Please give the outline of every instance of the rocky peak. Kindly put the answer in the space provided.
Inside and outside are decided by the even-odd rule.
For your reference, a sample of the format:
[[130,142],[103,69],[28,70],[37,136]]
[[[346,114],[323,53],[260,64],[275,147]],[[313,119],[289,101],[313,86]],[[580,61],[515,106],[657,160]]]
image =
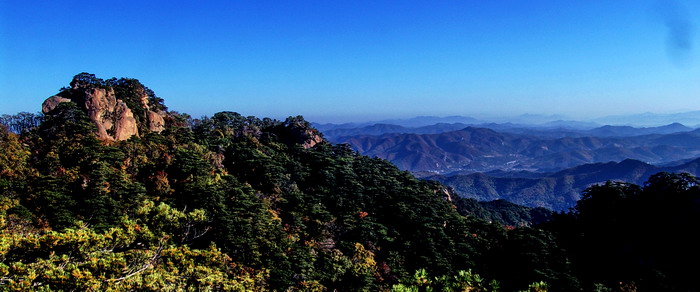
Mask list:
[[301,116],[287,118],[285,122],[286,126],[290,131],[293,137],[294,143],[300,144],[307,149],[313,147],[324,140],[319,131],[311,126],[308,122],[304,120]]
[[88,115],[97,127],[96,135],[101,139],[118,141],[125,140],[135,135],[138,136],[146,131],[159,132],[165,128],[165,118],[167,114],[162,103],[158,106],[151,106],[149,99],[148,89],[135,79],[110,79],[105,81],[96,77],[92,74],[82,73],[75,76],[70,84],[70,88],[65,88],[59,93],[46,99],[42,105],[42,113],[49,115],[61,102],[73,102],[79,105]]

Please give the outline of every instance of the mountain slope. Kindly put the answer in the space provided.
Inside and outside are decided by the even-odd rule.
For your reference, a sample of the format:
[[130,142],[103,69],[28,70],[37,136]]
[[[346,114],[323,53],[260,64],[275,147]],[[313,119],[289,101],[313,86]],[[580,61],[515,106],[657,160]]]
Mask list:
[[423,179],[436,180],[454,189],[459,196],[485,201],[503,199],[521,205],[533,207],[543,207],[558,211],[562,211],[574,206],[583,190],[593,185],[604,183],[609,180],[630,182],[641,185],[651,175],[659,172],[699,174],[700,159],[696,159],[677,166],[665,167],[659,167],[636,160],[628,159],[619,162],[598,163],[581,165],[554,173],[544,175],[536,178],[500,177],[479,173],[470,174],[442,175],[427,176]]
[[628,137],[594,137],[590,136],[576,137],[546,138],[532,135],[505,133],[483,128],[468,127],[461,130],[436,134],[387,134],[376,136],[365,135],[336,138],[334,142],[347,143],[364,155],[374,156],[386,159],[403,169],[413,171],[432,171],[441,172],[463,170],[482,172],[497,170],[522,170],[546,172],[555,171],[587,163],[618,161],[633,159],[654,163],[661,163],[697,157],[700,153],[700,134],[696,131],[667,134],[656,134]]

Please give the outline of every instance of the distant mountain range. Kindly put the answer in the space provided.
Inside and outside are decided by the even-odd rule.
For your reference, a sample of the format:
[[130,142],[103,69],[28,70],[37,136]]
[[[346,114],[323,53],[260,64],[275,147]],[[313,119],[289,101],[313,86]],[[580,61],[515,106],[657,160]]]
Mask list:
[[[389,160],[404,170],[444,172],[463,170],[475,172],[484,172],[493,170],[551,172],[588,163],[616,161],[627,159],[635,159],[651,163],[665,163],[700,156],[700,130],[677,132],[672,131],[689,129],[679,124],[674,124],[663,127],[649,128],[603,127],[590,131],[599,132],[600,137],[582,135],[557,138],[544,137],[536,132],[528,134],[499,132],[485,128],[468,127],[461,130],[434,134],[409,134],[356,135],[328,138],[334,143],[347,143],[364,155],[374,156]],[[630,135],[655,132],[668,133],[664,134]],[[618,137],[604,137],[613,134]]]
[[388,125],[399,126],[403,128],[414,128],[434,125],[439,124],[457,124],[472,125],[486,123],[486,121],[464,116],[449,116],[445,117],[427,116],[419,116],[414,118],[402,119],[391,119],[359,123],[350,123],[338,124],[328,123],[324,124],[316,123],[311,123],[315,128],[323,132],[340,129],[354,129],[377,125]]
[[700,111],[689,111],[687,112],[668,114],[647,113],[626,115],[621,115],[609,116],[596,119],[592,121],[603,124],[620,125],[625,125],[648,126],[660,125],[672,123],[682,123],[686,125],[694,125],[692,126],[700,125]]
[[508,124],[526,128],[558,128],[583,130],[596,128],[604,125],[642,127],[656,127],[676,123],[687,125],[695,128],[700,127],[700,110],[668,114],[650,113],[615,115],[583,120],[577,120],[561,115],[548,115],[526,114],[511,117],[491,118],[477,118],[465,116],[448,116],[444,117],[432,116],[421,116],[403,119],[393,119],[356,123],[335,124],[329,123],[323,124],[313,123],[314,127],[322,131],[337,129],[359,128],[379,124],[391,124],[411,128],[428,126],[438,124],[464,124],[474,126],[488,124]]
[[629,126],[612,126],[608,125],[583,132],[584,133],[591,136],[602,137],[623,137],[656,134],[668,134],[691,131],[694,129],[679,123],[672,123],[664,126],[654,127],[647,127],[637,128]]
[[620,181],[642,184],[651,175],[662,171],[678,173],[685,172],[696,175],[700,172],[700,158],[675,166],[660,167],[636,160],[628,159],[620,162],[586,164],[563,170],[555,173],[543,174],[539,177],[522,178],[516,177],[501,177],[498,173],[486,174],[482,173],[447,175],[435,175],[423,178],[430,180],[435,180],[453,188],[459,196],[485,201],[504,199],[514,203],[531,207],[543,207],[558,211],[566,210],[574,205],[580,197],[581,191],[594,184],[603,183],[609,180]]
[[376,124],[353,128],[342,128],[328,129],[324,131],[322,130],[326,138],[332,139],[332,138],[348,136],[369,135],[380,135],[390,133],[404,133],[427,134],[434,134],[460,130],[470,126],[469,124],[459,123],[440,123],[432,125],[417,127],[408,127],[391,124]]
[[657,127],[645,127],[639,128],[628,126],[610,126],[610,125],[590,127],[594,124],[571,121],[558,121],[539,125],[526,125],[507,123],[502,124],[494,123],[473,124],[457,123],[439,123],[426,126],[414,127],[380,123],[362,126],[352,127],[346,124],[333,126],[329,124],[318,128],[324,133],[325,137],[333,140],[340,137],[366,135],[378,135],[394,133],[436,134],[460,130],[469,127],[475,127],[491,129],[497,131],[507,133],[526,134],[541,137],[557,138],[562,137],[582,137],[586,136],[603,137],[622,137],[655,134],[668,134],[689,131],[694,129],[679,123],[674,123]]
[[[661,171],[698,173],[700,150],[700,131],[677,122],[668,123],[662,126],[637,127],[622,125],[602,125],[597,123],[562,120],[554,120],[537,124],[517,123],[489,123],[466,117],[419,117],[405,120],[391,120],[370,124],[317,125],[327,139],[335,143],[347,143],[362,154],[387,159],[399,167],[426,179],[439,181],[453,188],[460,196],[481,201],[505,200],[528,207],[543,207],[558,211],[566,210],[574,205],[586,187],[609,180],[625,181],[641,184],[651,175]],[[686,121],[692,121],[693,112],[667,116],[647,114],[627,118],[632,119],[645,118],[652,122],[684,116]],[[519,121],[545,121],[547,116],[523,116]],[[623,116],[609,118],[612,121],[623,122]]]

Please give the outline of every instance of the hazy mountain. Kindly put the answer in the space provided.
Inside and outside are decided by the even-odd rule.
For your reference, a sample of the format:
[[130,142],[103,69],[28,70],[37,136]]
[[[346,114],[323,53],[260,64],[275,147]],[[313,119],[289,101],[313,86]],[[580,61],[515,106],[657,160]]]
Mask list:
[[375,123],[392,124],[408,127],[420,127],[438,124],[452,124],[456,123],[467,124],[473,124],[484,123],[484,121],[475,118],[463,116],[449,116],[445,117],[429,116],[419,116],[414,118],[402,119],[397,119],[383,120]]
[[[487,123],[472,124],[468,123],[439,123],[417,127],[412,127],[386,123],[362,124],[319,124],[315,126],[330,140],[335,140],[340,137],[366,135],[378,135],[394,133],[435,134],[460,130],[470,126],[482,128],[486,128],[505,133],[525,134],[538,137],[549,138],[578,137],[592,136],[597,137],[624,137],[655,134],[666,134],[690,131],[694,129],[681,124],[676,123],[655,127],[643,127],[600,125],[595,123],[560,120],[542,124]],[[415,118],[419,120],[425,119]]]
[[628,159],[620,162],[614,162],[586,164],[563,170],[555,173],[545,174],[539,177],[535,177],[534,173],[530,173],[530,177],[506,177],[480,173],[449,175],[437,175],[426,177],[425,179],[439,181],[453,188],[462,197],[488,201],[500,199],[504,199],[514,203],[532,207],[545,207],[557,211],[565,210],[573,206],[580,197],[581,192],[586,188],[594,184],[604,183],[609,180],[622,181],[641,184],[651,175],[662,171],[678,173],[685,172],[697,175],[700,168],[700,158],[680,165],[667,167],[659,167],[636,160]]
[[322,130],[325,137],[329,138],[334,137],[348,136],[361,135],[380,135],[388,133],[410,133],[415,129],[401,126],[397,125],[387,124],[374,124],[366,126],[354,128],[338,128],[325,130]]
[[497,122],[510,122],[518,124],[540,124],[547,123],[555,121],[569,120],[569,117],[562,115],[553,115],[531,114],[521,114],[523,115],[493,119],[493,120]]
[[436,134],[460,130],[469,127],[485,128],[506,133],[525,134],[541,137],[557,138],[564,137],[581,137],[587,135],[585,130],[564,127],[564,124],[556,124],[561,127],[555,127],[551,124],[535,125],[524,125],[509,123],[484,123],[476,124],[454,123],[440,123],[418,127],[408,127],[391,124],[378,123],[369,125],[361,124],[321,124],[314,126],[324,133],[324,136],[332,141],[336,140],[341,137],[351,136],[370,135],[397,134],[402,133],[425,134]]
[[311,123],[313,127],[317,129],[322,132],[326,132],[334,130],[343,129],[351,129],[360,128],[368,126],[373,125],[373,123],[345,123],[341,124],[327,123]]
[[[388,119],[384,120],[355,123],[346,123],[340,124],[326,123],[322,124],[318,123],[311,123],[315,128],[329,136],[328,132],[333,130],[346,129],[360,129],[370,127],[377,125],[390,125],[399,126],[407,128],[419,128],[428,126],[432,126],[454,124],[458,124],[465,125],[461,128],[471,125],[486,123],[486,121],[464,116],[449,116],[445,117],[429,116],[420,116],[406,119]],[[409,130],[404,130],[399,133],[403,133],[414,132]],[[394,133],[392,132],[383,132],[386,133]]]
[[637,128],[629,126],[615,126],[607,125],[584,132],[592,136],[605,137],[612,137],[635,136],[653,134],[667,134],[690,131],[694,129],[679,123],[673,123],[664,126],[654,127],[647,127]]
[[[483,172],[497,170],[555,171],[587,163],[621,161],[628,158],[653,163],[662,163],[697,157],[700,153],[700,131],[694,131],[669,134],[656,134],[628,137],[573,137],[551,138],[530,134],[505,133],[483,128],[468,127],[461,130],[436,134],[386,134],[377,136],[365,135],[340,137],[331,140],[337,143],[347,143],[363,154],[387,159],[403,169],[413,171],[431,171],[442,172],[464,170],[475,172]],[[672,126],[668,128],[679,128]]]
[[376,124],[353,128],[338,128],[323,130],[324,136],[330,140],[334,140],[340,137],[348,136],[371,135],[380,135],[394,133],[404,133],[427,134],[434,134],[460,130],[471,125],[460,123],[439,123],[433,125],[418,127],[413,127],[413,128],[389,124]]
[[603,124],[622,125],[650,126],[654,126],[675,123],[680,123],[688,125],[696,125],[700,124],[700,111],[691,111],[687,112],[668,114],[661,114],[646,112],[648,113],[625,115],[617,115],[604,117],[595,119],[594,122]]
[[542,128],[570,129],[584,130],[596,128],[601,126],[600,124],[593,122],[580,121],[562,120],[558,120],[539,124],[538,126]]
[[489,129],[468,127],[462,130],[438,134],[387,134],[379,136],[356,136],[338,139],[334,142],[348,143],[354,148],[366,155],[388,159],[403,169],[419,171],[426,170],[460,168],[466,165],[477,163],[482,163],[486,160],[493,159],[498,161],[489,163],[501,165],[508,162],[509,157],[503,157],[502,153],[514,152],[510,150],[512,145],[527,144],[531,143],[532,138],[503,133],[498,133]]

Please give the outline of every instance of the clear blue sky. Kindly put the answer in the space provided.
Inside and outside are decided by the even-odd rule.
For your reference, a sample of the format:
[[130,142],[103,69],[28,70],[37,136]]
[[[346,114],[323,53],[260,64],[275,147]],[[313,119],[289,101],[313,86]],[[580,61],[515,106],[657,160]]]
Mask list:
[[428,115],[474,115],[561,114],[578,117],[645,112],[676,112],[700,109],[700,57],[698,53],[700,1],[656,1],[652,0],[600,1],[226,1],[32,1],[1,0],[0,5],[0,114],[39,110],[42,101],[70,82],[72,76],[85,70],[102,78],[136,77],[162,97],[171,109],[198,116],[228,109],[246,115],[280,117],[301,114],[313,121],[333,122]]

